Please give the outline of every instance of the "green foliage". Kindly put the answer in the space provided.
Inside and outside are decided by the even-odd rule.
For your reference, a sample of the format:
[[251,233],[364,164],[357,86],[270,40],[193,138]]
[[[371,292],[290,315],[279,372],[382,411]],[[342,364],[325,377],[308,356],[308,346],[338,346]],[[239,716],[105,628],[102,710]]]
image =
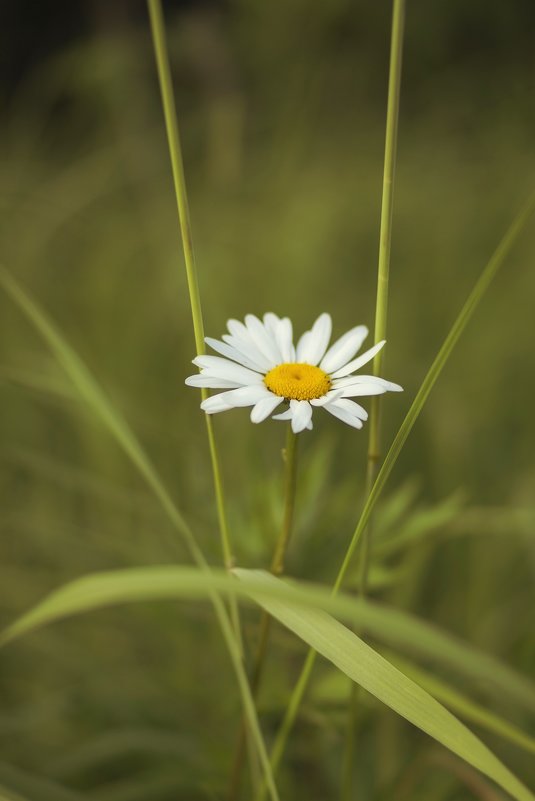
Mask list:
[[[339,1],[328,4],[238,2],[213,15],[200,5],[168,19],[206,332],[218,337],[228,317],[269,310],[291,315],[299,330],[326,309],[340,332],[362,321],[372,328],[383,146],[389,6]],[[114,30],[97,14],[92,34],[38,64],[13,93],[0,135],[2,261],[65,333],[65,340],[99,378],[119,419],[107,419],[118,436],[130,431],[211,563],[222,564],[208,455],[197,394],[183,386],[194,345],[147,19],[136,25],[118,13]],[[353,624],[409,676],[474,729],[513,773],[533,787],[533,642],[529,612],[533,604],[533,379],[527,368],[532,363],[533,228],[519,242],[462,338],[413,429],[376,511],[369,604],[328,599],[322,587],[298,585],[310,600]],[[209,604],[160,602],[98,612],[43,629],[1,651],[0,797],[15,801],[92,797],[109,801],[223,798],[240,714],[239,692]],[[533,167],[528,6],[523,2],[490,6],[479,1],[409,8],[405,51],[385,373],[407,391],[383,404],[383,444],[391,440],[477,275],[532,186]],[[109,436],[7,297],[0,295],[0,427],[1,455],[0,618],[5,628],[53,590],[88,573],[123,570],[190,559],[174,524],[122,449]],[[295,535],[287,561],[289,575],[331,586],[362,507],[366,437],[319,418],[313,434],[303,437]],[[397,798],[428,801],[492,797],[493,789],[428,750],[430,741],[365,696],[359,718],[357,770],[363,801]],[[285,435],[279,423],[250,426],[244,411],[215,419],[238,565],[268,565],[281,515],[280,453]],[[326,662],[319,666],[280,773],[282,797],[312,800],[337,797],[343,725],[339,703],[314,691],[336,673]],[[304,647],[283,627],[276,627],[260,704],[264,734],[274,735],[297,676]],[[244,632],[254,641],[256,610],[243,607]],[[193,568],[190,592],[207,593]]]

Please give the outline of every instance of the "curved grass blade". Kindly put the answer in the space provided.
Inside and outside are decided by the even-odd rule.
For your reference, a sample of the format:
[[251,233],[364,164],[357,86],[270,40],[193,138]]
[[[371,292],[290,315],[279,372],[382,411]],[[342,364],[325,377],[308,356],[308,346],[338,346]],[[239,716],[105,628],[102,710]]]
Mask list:
[[535,755],[535,738],[528,735],[518,728],[498,715],[475,703],[450,685],[411,663],[394,656],[387,654],[388,659],[406,675],[413,679],[416,683],[448,708],[452,710],[461,717],[509,741],[515,745]]
[[[138,470],[158,499],[173,525],[181,535],[193,558],[201,570],[209,575],[210,568],[192,532],[129,425],[114,407],[81,359],[46,315],[7,271],[4,267],[0,266],[0,284],[41,335],[85,402],[112,435]],[[221,599],[215,591],[211,590],[210,598],[234,668],[244,708],[272,797],[278,800],[278,795],[258,720],[254,703],[242,662],[241,651],[226,610]]]
[[535,208],[535,193],[533,193],[502,239],[493,255],[481,274],[437,354],[416,395],[394,439],[382,464],[362,512],[334,586],[335,593],[341,586],[355,550],[366,527],[374,507],[387,481],[401,451],[452,351],[482,298]]
[[[517,778],[471,731],[425,691],[375,651],[349,629],[329,615],[322,611],[306,609],[298,602],[279,601],[259,595],[257,600],[266,611],[355,682],[407,720],[493,780],[518,801],[535,801],[535,797]],[[259,577],[259,585],[277,581],[275,577],[265,574]]]
[[[318,603],[318,591],[309,594],[289,585],[262,571],[238,571],[241,580],[237,581],[223,572],[209,574],[197,568],[161,567],[130,569],[89,576],[71,583],[57,591],[12,625],[2,636],[1,642],[5,643],[43,624],[75,614],[115,603],[170,597],[213,597],[213,593],[228,588],[228,592],[245,594],[292,631],[313,649],[373,695],[423,731],[495,781],[518,801],[534,801],[534,797],[473,733],[417,684],[396,668],[342,624],[322,610],[310,608],[310,602]],[[340,606],[344,598],[327,598],[329,604]],[[345,600],[347,611],[353,602],[348,596]]]
[[[328,611],[343,620],[350,621],[382,643],[419,655],[453,669],[464,678],[495,689],[503,697],[535,712],[535,687],[528,679],[495,658],[409,614],[363,599],[356,602],[353,596],[343,594],[333,597],[328,589],[308,583],[280,581],[260,586],[267,599],[298,602],[304,607]],[[211,591],[239,596],[251,600],[251,593],[258,597],[260,579],[267,574],[263,571],[235,569],[234,574],[239,581],[222,570],[212,570],[208,573],[195,567],[166,565],[124,569],[90,574],[67,584],[52,593],[18,619],[0,635],[1,646],[39,627],[70,616],[116,604],[163,599],[207,599]]]

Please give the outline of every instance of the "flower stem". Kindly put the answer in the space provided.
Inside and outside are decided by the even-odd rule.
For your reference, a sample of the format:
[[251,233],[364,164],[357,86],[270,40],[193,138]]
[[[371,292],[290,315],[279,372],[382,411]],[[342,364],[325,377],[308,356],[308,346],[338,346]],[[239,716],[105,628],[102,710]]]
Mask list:
[[[284,476],[284,511],[282,525],[272,558],[270,569],[273,574],[277,576],[283,574],[285,557],[293,526],[297,477],[298,434],[294,434],[289,424],[288,428],[286,446],[283,453],[285,467]],[[267,652],[272,618],[267,612],[263,612],[260,620],[257,650],[254,659],[250,682],[252,696],[256,698],[259,688],[263,669]],[[246,720],[242,717],[237,743],[229,792],[230,801],[238,797],[245,753],[246,735]]]
[[[205,352],[204,339],[204,330],[192,236],[188,201],[176,109],[174,99],[168,54],[167,50],[161,0],[148,0],[148,7],[159,82],[166,127],[183,249],[197,356]],[[230,570],[234,564],[225,507],[223,485],[219,459],[211,416],[205,415],[212,468],[222,549],[225,566]],[[204,388],[201,393],[204,400],[209,394]]]
[[[381,213],[380,228],[374,342],[386,339],[390,258],[391,248],[395,172],[396,166],[398,125],[405,9],[405,0],[393,0],[389,78]],[[355,748],[360,689],[357,685],[351,683],[347,714],[347,724],[345,750],[343,759],[340,801],[350,801],[353,795]],[[380,396],[375,396],[371,399],[365,493],[365,498],[369,496],[375,481],[380,454]],[[361,554],[359,584],[359,595],[364,597],[367,591],[372,535],[372,521],[370,520],[365,530],[361,543]],[[375,356],[373,364],[373,374],[377,376],[381,374],[384,353],[380,350]]]

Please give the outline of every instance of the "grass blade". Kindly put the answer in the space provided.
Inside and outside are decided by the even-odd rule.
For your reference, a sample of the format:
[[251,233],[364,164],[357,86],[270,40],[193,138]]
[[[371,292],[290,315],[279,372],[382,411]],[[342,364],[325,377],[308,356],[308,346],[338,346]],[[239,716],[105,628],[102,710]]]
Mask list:
[[355,550],[365,529],[371,514],[404,445],[417,419],[457,342],[482,298],[535,208],[535,193],[530,197],[525,206],[508,230],[473,288],[426,375],[408,412],[390,447],[365,504],[334,586],[336,592],[341,586]]
[[[534,801],[535,797],[516,777],[475,735],[423,689],[397,669],[345,626],[324,612],[302,608],[298,602],[276,601],[259,596],[258,600],[266,611],[355,682],[392,709],[474,767],[492,779],[518,801]],[[258,577],[259,584],[279,581],[273,577],[266,574]]]
[[[199,568],[209,575],[210,569],[201,550],[198,545],[193,534],[130,427],[114,407],[79,356],[45,314],[6,270],[0,266],[0,283],[40,334],[70,379],[84,401],[109,431],[139,471],[158,499],[173,524],[182,537]],[[229,617],[221,599],[214,590],[210,590],[210,598],[233,664],[244,708],[272,798],[278,800],[278,795],[258,720],[255,707],[243,665],[240,646],[236,639]]]
[[444,666],[452,668],[462,677],[495,689],[499,696],[520,705],[522,709],[535,710],[535,688],[529,680],[498,660],[411,615],[365,600],[356,602],[353,596],[341,594],[333,598],[328,588],[294,581],[291,585],[284,581],[260,583],[267,574],[263,571],[237,569],[233,572],[239,581],[222,570],[213,570],[209,573],[190,566],[151,566],[90,574],[67,584],[55,591],[13,623],[0,637],[1,646],[42,626],[74,615],[116,604],[163,599],[208,599],[212,591],[236,595],[246,600],[258,599],[260,591],[267,600],[298,603],[304,608],[326,610],[343,620],[350,621],[382,643],[430,658]]

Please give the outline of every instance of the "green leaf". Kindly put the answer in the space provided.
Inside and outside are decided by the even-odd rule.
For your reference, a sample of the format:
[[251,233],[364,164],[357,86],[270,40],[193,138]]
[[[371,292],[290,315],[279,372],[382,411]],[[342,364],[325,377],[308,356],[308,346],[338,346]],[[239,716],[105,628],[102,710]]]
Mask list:
[[403,447],[431,392],[461,335],[485,293],[535,208],[535,193],[533,193],[502,239],[493,255],[485,267],[445,339],[425,377],[391,445],[378,473],[370,493],[367,498],[356,528],[353,534],[335,585],[336,591],[341,586],[353,555],[378,500]]
[[[492,779],[519,801],[534,801],[534,796],[484,744],[467,728],[430,695],[385,659],[345,626],[323,611],[304,608],[299,601],[290,602],[267,598],[260,592],[257,597],[260,604],[266,611],[355,682],[399,714],[470,764]],[[257,576],[258,584],[260,589],[279,580],[264,573]]]
[[[494,689],[500,696],[518,704],[524,709],[535,709],[535,688],[530,680],[496,659],[449,634],[407,613],[366,600],[357,600],[352,596],[343,594],[333,597],[329,589],[308,583],[294,582],[290,585],[286,581],[261,587],[267,598],[298,602],[305,606],[326,610],[342,619],[350,621],[382,643],[416,654],[453,669],[462,677]],[[240,580],[230,577],[222,570],[213,570],[208,574],[192,566],[151,566],[90,574],[66,585],[52,593],[12,624],[0,637],[0,644],[4,644],[41,626],[66,617],[115,604],[160,599],[207,599],[212,591],[235,594],[249,600],[252,592],[258,594],[258,576],[264,575],[262,571],[235,569],[234,573]]]
[[[181,536],[189,550],[193,559],[208,576],[210,569],[192,531],[159,476],[157,471],[126,421],[113,405],[87,367],[56,326],[49,320],[47,316],[6,270],[0,266],[0,283],[12,299],[35,327],[71,380],[74,387],[95,415],[108,430],[138,470],[156,496],[176,530]],[[278,795],[258,720],[254,702],[243,665],[241,651],[226,609],[217,593],[209,587],[210,599],[233,665],[244,709],[259,756],[270,792],[274,801],[278,801]]]
[[323,611],[311,607],[323,606],[347,617],[356,618],[360,624],[372,607],[368,620],[384,631],[393,625],[389,618],[391,611],[363,602],[357,605],[351,596],[330,597],[322,588],[291,586],[262,571],[236,570],[239,581],[221,571],[207,573],[197,568],[164,566],[131,569],[91,575],[70,583],[52,594],[9,627],[0,640],[2,644],[47,623],[75,614],[117,603],[166,598],[210,598],[213,591],[224,592],[245,596],[259,604],[269,613],[363,687],[408,720],[493,779],[519,801],[534,801],[534,797],[472,733],[432,697],[343,625]]
[[535,754],[535,738],[529,736],[515,726],[494,713],[477,704],[442,680],[432,675],[411,663],[398,657],[387,654],[390,661],[419,685],[447,707],[457,713],[462,717],[508,740],[518,746],[530,752]]

